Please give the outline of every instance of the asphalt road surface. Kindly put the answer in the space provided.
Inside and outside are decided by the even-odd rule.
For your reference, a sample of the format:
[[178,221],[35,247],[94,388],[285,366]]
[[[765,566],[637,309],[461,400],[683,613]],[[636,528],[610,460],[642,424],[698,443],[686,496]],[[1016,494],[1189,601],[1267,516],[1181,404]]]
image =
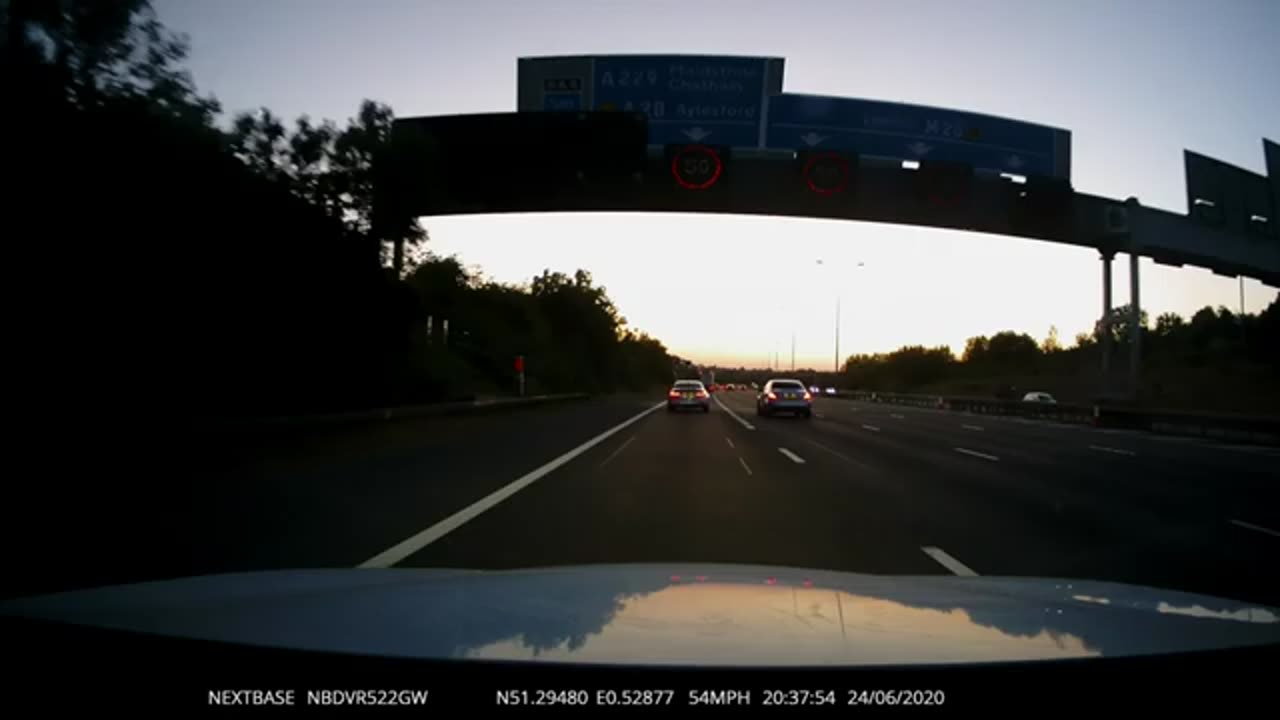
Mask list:
[[[477,417],[425,419],[245,444],[210,441],[182,449],[184,465],[169,467],[171,483],[185,491],[162,520],[142,513],[81,541],[77,555],[35,557],[67,587],[202,573],[292,567],[386,566],[497,569],[592,563],[659,562],[753,563],[879,574],[965,574],[1110,580],[1191,591],[1280,606],[1280,449],[832,399],[818,399],[813,419],[755,416],[753,392],[717,393],[710,413],[667,413],[662,396],[622,395]],[[51,589],[47,577],[26,589]]]

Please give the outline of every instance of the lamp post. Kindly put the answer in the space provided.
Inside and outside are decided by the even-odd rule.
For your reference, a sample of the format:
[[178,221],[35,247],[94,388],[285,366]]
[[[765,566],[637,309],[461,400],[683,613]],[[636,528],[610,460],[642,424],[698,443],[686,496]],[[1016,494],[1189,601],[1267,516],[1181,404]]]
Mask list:
[[[834,352],[834,372],[840,373],[840,353],[839,349],[840,339],[840,321],[841,299],[838,287],[839,287],[837,278],[835,305]],[[823,259],[817,259],[816,264],[826,267],[831,267],[825,263]],[[865,266],[865,262],[859,261],[856,266],[861,269]]]

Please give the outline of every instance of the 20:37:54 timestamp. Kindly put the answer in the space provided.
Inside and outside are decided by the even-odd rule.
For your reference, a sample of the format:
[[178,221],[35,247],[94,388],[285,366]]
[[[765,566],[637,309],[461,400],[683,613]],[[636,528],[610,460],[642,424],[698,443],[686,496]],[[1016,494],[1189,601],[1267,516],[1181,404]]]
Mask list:
[[825,706],[837,704],[837,693],[833,690],[810,690],[791,689],[787,690],[765,690],[763,696],[763,706]]

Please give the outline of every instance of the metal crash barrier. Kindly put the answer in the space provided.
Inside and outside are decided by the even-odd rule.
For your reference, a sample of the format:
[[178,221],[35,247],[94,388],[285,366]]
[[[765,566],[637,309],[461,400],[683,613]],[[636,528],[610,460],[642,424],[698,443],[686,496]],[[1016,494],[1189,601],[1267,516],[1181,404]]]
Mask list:
[[861,390],[837,392],[836,397],[885,404],[959,412],[977,415],[1007,416],[1169,434],[1193,436],[1248,443],[1280,445],[1280,417],[1195,412],[1119,407],[1094,404],[1043,403],[993,398],[909,394]]

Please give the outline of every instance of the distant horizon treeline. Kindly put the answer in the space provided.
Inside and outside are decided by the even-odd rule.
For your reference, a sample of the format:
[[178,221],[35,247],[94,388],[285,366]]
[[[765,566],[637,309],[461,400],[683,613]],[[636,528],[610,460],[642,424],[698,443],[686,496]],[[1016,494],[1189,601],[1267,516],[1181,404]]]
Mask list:
[[910,345],[884,353],[858,353],[847,356],[839,373],[802,366],[797,369],[703,365],[676,357],[679,374],[694,376],[698,367],[714,368],[717,382],[762,382],[770,377],[793,376],[810,383],[850,390],[1001,397],[1011,398],[1032,390],[1050,391],[1062,400],[1083,402],[1101,398],[1136,400],[1143,403],[1192,409],[1256,411],[1274,414],[1280,395],[1280,301],[1275,299],[1262,312],[1239,315],[1224,307],[1204,307],[1187,318],[1171,312],[1160,314],[1152,324],[1145,310],[1141,316],[1142,383],[1135,398],[1128,383],[1132,331],[1128,305],[1114,308],[1108,325],[1111,337],[1110,378],[1101,375],[1103,343],[1102,323],[1096,323],[1093,332],[1077,334],[1072,345],[1064,346],[1054,326],[1040,342],[1027,333],[1008,331],[970,338],[958,354],[947,346]]
[[[606,390],[648,383],[666,349],[655,340],[628,330],[607,296],[585,270],[570,276],[548,272],[523,289],[481,282],[427,251],[428,235],[413,217],[391,215],[374,204],[374,165],[389,153],[393,111],[367,99],[344,125],[304,117],[289,124],[266,109],[235,115],[227,132],[216,125],[222,109],[216,98],[201,95],[185,65],[189,42],[161,25],[148,0],[11,0],[0,5],[0,88],[6,100],[5,161],[9,211],[3,221],[11,260],[10,307],[23,308],[14,323],[17,370],[30,405],[55,414],[61,406],[111,407],[154,417],[240,416],[340,410],[514,392],[514,355],[525,354],[530,390]],[[450,332],[427,343],[427,317],[435,333]]]
[[[977,393],[1007,394],[1057,385],[1062,393],[1083,400],[1104,391],[1102,373],[1103,327],[1099,322],[1092,333],[1079,333],[1070,347],[1061,343],[1054,327],[1040,343],[1028,334],[1009,331],[970,338],[958,355],[948,347],[906,346],[892,352],[850,355],[844,362],[841,375],[848,387],[907,392],[932,389],[966,390]],[[1250,391],[1274,391],[1275,384],[1257,382],[1280,375],[1280,300],[1275,300],[1260,313],[1235,314],[1226,307],[1204,307],[1188,319],[1170,311],[1159,315],[1153,326],[1144,310],[1140,319],[1142,370],[1149,383],[1140,390],[1141,399],[1155,402],[1166,398],[1181,404],[1194,404],[1197,393],[1204,396],[1200,404],[1222,406],[1224,398],[1208,397],[1214,392],[1231,394]],[[1112,387],[1118,385],[1128,370],[1133,331],[1128,305],[1113,309],[1110,323]],[[1009,380],[1039,382],[1036,388],[1018,386]],[[1202,386],[1211,380],[1217,387]],[[1236,384],[1222,379],[1235,377]]]

